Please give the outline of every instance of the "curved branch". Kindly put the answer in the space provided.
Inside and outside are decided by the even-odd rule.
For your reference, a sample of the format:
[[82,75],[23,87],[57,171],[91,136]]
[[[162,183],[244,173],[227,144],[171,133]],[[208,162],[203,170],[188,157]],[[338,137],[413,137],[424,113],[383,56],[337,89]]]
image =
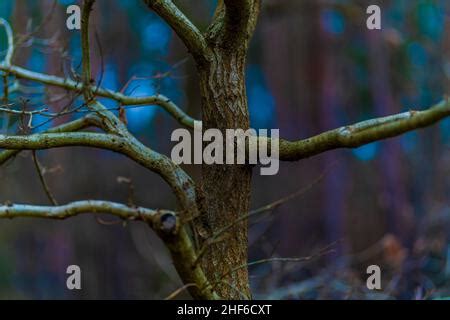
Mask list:
[[109,134],[78,132],[70,132],[68,133],[47,133],[24,136],[10,136],[0,135],[0,147],[11,149],[44,149],[71,146],[87,146],[105,149],[121,153],[150,170],[160,175],[172,188],[180,204],[182,211],[181,219],[176,221],[177,228],[172,232],[167,233],[165,221],[160,220],[160,225],[155,229],[168,247],[171,253],[175,265],[183,280],[189,283],[193,282],[199,286],[189,289],[194,297],[212,299],[219,298],[211,288],[202,269],[196,263],[197,255],[185,225],[186,221],[197,215],[198,211],[196,202],[195,185],[191,178],[178,166],[165,156],[158,153],[145,146],[132,136],[121,137]]
[[7,53],[4,60],[4,64],[7,66],[11,66],[13,54],[14,54],[14,44],[13,33],[10,25],[5,19],[1,18],[0,19],[0,25],[4,27],[5,29],[6,34],[8,43],[8,46]]
[[341,148],[355,148],[373,142],[397,136],[413,130],[429,126],[450,115],[450,100],[444,100],[427,110],[421,111],[410,111],[385,117],[368,120],[355,124],[338,128],[307,139],[292,142],[284,140],[280,140],[280,160],[287,161],[295,161],[310,157],[331,150]]
[[[115,91],[92,85],[89,91],[100,97],[111,99],[116,101],[122,105],[129,106],[157,105],[164,109],[182,125],[190,128],[194,128],[194,119],[189,116],[172,101],[164,95],[159,94],[151,96],[139,97],[131,97]],[[7,57],[4,61],[0,63],[0,71],[8,73],[20,79],[24,79],[34,81],[51,86],[57,87],[72,91],[82,92],[84,87],[83,83],[47,74],[36,72],[17,66],[11,65],[9,57],[12,56],[14,47],[12,42],[8,40],[8,52]],[[12,29],[6,20],[2,19],[0,22],[7,29],[8,39],[13,39]],[[83,68],[88,71],[83,74],[89,74],[90,67],[87,61]],[[84,56],[87,56],[86,50],[89,50],[85,44]],[[86,43],[86,36],[83,36],[84,40],[81,42]],[[89,60],[85,58],[83,61]],[[85,31],[83,34],[87,34]]]
[[179,9],[171,0],[144,0],[145,4],[167,22],[180,38],[194,57],[202,59],[207,48],[207,44],[203,35],[197,28]]
[[[158,215],[160,219],[151,223],[170,250],[175,265],[182,279],[188,283],[195,283],[196,287],[189,289],[195,298],[217,299],[217,295],[209,284],[203,270],[196,263],[197,255],[185,223],[198,215],[194,182],[184,171],[167,157],[156,152],[140,143],[117,117],[94,99],[94,95],[113,99],[125,105],[159,104],[184,125],[193,127],[193,119],[189,117],[167,98],[162,96],[132,98],[119,93],[93,86],[91,82],[88,31],[89,14],[94,0],[84,0],[82,34],[83,68],[83,83],[71,80],[34,72],[12,65],[7,61],[0,63],[0,70],[22,78],[83,93],[88,106],[99,118],[100,126],[108,133],[74,132],[53,131],[25,136],[14,136],[0,135],[0,148],[10,149],[0,154],[0,162],[8,159],[24,149],[33,150],[73,146],[86,146],[104,149],[120,153],[158,174],[171,186],[180,204],[182,214],[179,219],[173,214]],[[134,209],[117,204],[88,202],[56,207],[41,207],[16,205],[0,207],[0,217],[31,216],[63,219],[89,210],[112,213],[122,217],[143,217]],[[169,22],[186,43],[194,56],[203,57],[203,51],[206,46],[203,36],[177,8],[171,1],[148,1],[149,5]],[[74,128],[65,127],[69,131]]]
[[[163,108],[181,124],[193,129],[194,119],[189,116],[167,97],[163,95],[159,94],[153,96],[137,97],[133,97],[122,94],[122,93],[95,86],[91,86],[90,90],[98,96],[114,100],[125,106],[138,105],[157,105]],[[68,90],[80,92],[83,90],[83,84],[72,80],[46,74],[35,72],[16,66],[9,66],[4,63],[0,63],[0,70],[11,74],[19,78],[38,82],[43,84],[62,88]]]
[[0,154],[0,164],[16,154],[15,150],[38,150],[65,147],[74,146],[82,146],[91,147],[108,150],[122,154],[150,170],[160,175],[171,187],[174,191],[185,213],[185,218],[189,219],[196,215],[196,204],[195,185],[191,178],[178,166],[167,157],[145,146],[129,133],[123,136],[109,134],[89,132],[64,132],[83,127],[88,125],[87,120],[83,119],[54,129],[46,133],[41,133],[29,135],[0,135],[0,148],[9,149]]

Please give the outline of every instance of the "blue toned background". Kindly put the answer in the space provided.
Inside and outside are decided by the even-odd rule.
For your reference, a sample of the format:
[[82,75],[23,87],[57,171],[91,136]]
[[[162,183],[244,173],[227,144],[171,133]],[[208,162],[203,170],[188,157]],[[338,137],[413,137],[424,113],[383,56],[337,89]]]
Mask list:
[[[270,264],[250,268],[252,287],[256,298],[420,299],[450,297],[450,181],[447,177],[450,169],[450,118],[433,127],[355,149],[334,151],[299,163],[283,163],[277,177],[261,177],[254,173],[252,206],[256,208],[310,185],[308,191],[250,226],[250,261],[270,257],[307,256],[328,245],[333,244],[334,253],[300,264]],[[441,100],[450,90],[450,2],[443,0],[407,0],[377,1],[382,10],[382,31],[369,31],[366,27],[366,1],[265,0],[263,12],[248,58],[247,89],[252,128],[279,128],[282,137],[290,139],[304,138],[346,124],[414,109],[422,110]],[[61,222],[33,220],[0,221],[0,298],[139,298],[162,299],[181,285],[161,243],[144,225],[119,223],[87,216]],[[198,84],[194,65],[187,51],[168,26],[138,0],[97,0],[93,14],[92,64],[96,80],[102,86],[134,96],[165,94],[193,117],[201,118]],[[120,156],[105,152],[76,148],[38,152],[39,158],[48,171],[46,177],[59,203],[90,198],[127,202],[129,198],[143,206],[173,208],[175,203],[168,187],[157,177]],[[79,33],[65,28],[65,7],[78,1],[28,0],[1,0],[0,15],[11,22],[18,44],[13,63],[31,70],[62,76],[73,76],[80,71],[81,54]],[[0,169],[0,202],[48,204],[29,154],[24,154]],[[126,109],[128,126],[141,140],[161,152],[171,153],[170,133],[178,124],[157,106]],[[11,94],[10,99],[31,109],[48,106],[55,112],[68,103],[67,93],[54,88],[46,89],[32,82],[21,82],[22,89]],[[215,1],[201,0],[196,1],[180,0],[178,4],[201,29],[206,26],[214,9]],[[365,289],[365,270],[369,264],[379,264],[383,271],[383,290],[375,293]],[[81,265],[84,289],[75,293],[65,289],[66,267],[71,264]],[[20,133],[20,119],[0,114],[0,133]],[[32,124],[42,129],[81,115],[75,114],[49,122],[37,115]],[[2,29],[0,35],[0,56],[5,56],[6,38]],[[118,107],[115,102],[103,98],[103,103],[114,110]],[[186,167],[198,179],[198,167]],[[121,176],[132,180],[133,188],[122,182]]]

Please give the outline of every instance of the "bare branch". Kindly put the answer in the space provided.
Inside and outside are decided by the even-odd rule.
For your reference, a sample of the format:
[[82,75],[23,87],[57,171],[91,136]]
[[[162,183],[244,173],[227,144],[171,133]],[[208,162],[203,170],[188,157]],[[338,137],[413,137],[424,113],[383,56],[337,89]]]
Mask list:
[[[114,100],[125,106],[130,106],[134,105],[138,106],[149,105],[157,105],[163,108],[181,124],[192,129],[194,125],[194,119],[189,116],[167,97],[163,95],[159,94],[151,96],[135,97],[128,96],[122,93],[95,86],[91,86],[90,91],[99,96]],[[11,74],[19,78],[38,82],[43,84],[62,88],[71,91],[82,92],[83,88],[83,84],[72,80],[46,74],[35,72],[16,66],[12,66],[8,67],[5,63],[0,63],[0,70]]]
[[66,219],[80,214],[89,213],[94,213],[111,214],[126,220],[146,221],[162,238],[170,250],[176,266],[182,278],[196,284],[196,286],[190,290],[194,297],[206,299],[219,299],[217,295],[211,288],[201,268],[192,264],[195,257],[195,253],[190,240],[183,226],[180,226],[176,212],[164,210],[152,210],[140,207],[131,207],[121,204],[112,202],[87,200],[76,202],[61,206],[42,206],[11,204],[0,206],[0,218],[14,218],[23,217],[57,219]]
[[83,85],[83,93],[86,105],[90,109],[94,111],[105,120],[104,122],[107,129],[107,132],[117,134],[127,138],[130,135],[126,127],[115,114],[110,111],[100,103],[95,101],[95,94],[91,90],[91,85],[93,81],[91,71],[90,53],[89,32],[89,19],[95,0],[84,0],[83,3],[81,27],[81,37],[82,57],[83,73],[82,71]]
[[191,178],[181,168],[171,161],[171,159],[145,146],[129,133],[125,132],[121,135],[87,132],[64,132],[87,125],[82,120],[63,127],[55,128],[52,132],[20,136],[0,135],[0,148],[11,149],[0,154],[0,164],[18,153],[10,150],[36,150],[74,146],[82,146],[98,148],[108,150],[122,154],[148,169],[160,175],[170,186],[173,190],[184,212],[184,219],[197,215],[195,185]]
[[[156,152],[145,146],[134,137],[116,115],[95,100],[96,95],[116,100],[122,105],[137,105],[156,104],[162,106],[182,124],[193,127],[193,119],[189,117],[167,98],[160,95],[149,97],[128,97],[123,94],[93,86],[90,62],[89,35],[89,16],[94,0],[84,0],[81,37],[83,58],[83,79],[82,83],[71,80],[34,72],[12,65],[9,58],[0,63],[0,71],[22,78],[84,94],[86,106],[96,115],[96,125],[108,133],[75,132],[86,127],[89,121],[85,119],[52,129],[45,133],[20,136],[0,135],[0,148],[9,149],[0,154],[0,164],[12,157],[22,150],[35,150],[74,146],[85,146],[104,149],[120,153],[158,174],[168,183],[173,190],[181,208],[180,220],[174,213],[147,211],[148,209],[134,208],[112,203],[87,201],[74,203],[64,206],[46,207],[19,205],[6,205],[0,207],[0,217],[9,218],[23,216],[62,219],[88,211],[110,213],[123,218],[142,219],[149,222],[165,243],[170,251],[176,268],[185,283],[196,283],[188,289],[195,298],[208,299],[215,299],[219,298],[210,285],[202,268],[194,263],[197,259],[195,248],[184,223],[198,214],[194,181],[184,171],[167,157]],[[166,19],[182,38],[194,55],[201,56],[206,45],[202,35],[171,1],[148,1],[149,6]],[[6,29],[12,32],[6,22]],[[34,114],[28,113],[30,117]]]
[[27,135],[0,135],[0,148],[8,149],[29,150],[38,150],[72,146],[85,146],[104,149],[123,153],[126,143],[125,139],[115,136],[101,133],[83,132],[66,132],[64,133],[46,133]]
[[[34,81],[44,84],[61,88],[72,91],[82,92],[87,83],[90,92],[97,96],[108,98],[116,101],[125,106],[138,105],[136,106],[147,105],[157,105],[163,108],[177,120],[178,122],[187,127],[193,128],[194,120],[190,117],[168,98],[162,95],[158,95],[142,97],[131,97],[124,94],[92,85],[90,80],[90,65],[89,52],[88,23],[83,24],[85,29],[82,33],[83,53],[83,68],[85,76],[84,83],[77,82],[70,79],[66,79],[55,76],[31,71],[11,64],[11,61],[14,50],[13,35],[10,25],[6,20],[1,19],[0,24],[4,26],[7,32],[8,40],[8,53],[4,61],[0,63],[0,71],[16,76],[18,78]],[[92,4],[91,7],[86,7],[86,10],[92,8]],[[88,19],[84,19],[88,22]],[[92,2],[92,0],[87,1]]]
[[444,100],[427,110],[421,111],[410,111],[390,116],[368,120],[355,124],[338,128],[304,140],[292,141],[280,140],[280,160],[287,161],[295,161],[310,157],[331,150],[341,148],[355,148],[372,142],[394,137],[413,130],[429,126],[450,115],[450,101]]
[[44,149],[68,146],[87,146],[105,149],[121,153],[150,170],[160,175],[172,188],[183,211],[181,221],[175,220],[176,230],[167,234],[163,228],[166,222],[161,221],[161,226],[155,229],[168,247],[172,255],[174,263],[183,280],[188,283],[197,283],[196,287],[188,288],[194,297],[206,299],[218,299],[217,294],[212,290],[202,269],[195,263],[197,256],[191,240],[185,228],[184,221],[190,216],[197,215],[198,211],[196,203],[195,185],[191,178],[178,166],[165,156],[158,153],[145,146],[131,135],[126,133],[125,137],[109,134],[104,134],[85,132],[70,132],[68,133],[47,133],[24,136],[8,136],[0,135],[0,147],[11,149]]
[[[3,63],[7,66],[11,66],[13,56],[15,47],[14,42],[13,33],[10,24],[4,19],[0,17],[0,24],[4,27],[6,34],[8,43],[8,47],[6,55]],[[8,73],[6,72],[3,76],[3,101],[5,104],[8,103],[9,97],[9,93]],[[4,123],[3,128],[7,128],[9,123],[10,117],[8,113],[4,118]]]
[[37,110],[30,111],[22,110],[18,110],[10,109],[8,108],[14,104],[9,104],[1,107],[0,108],[0,112],[8,113],[9,114],[20,115],[24,116],[25,115],[31,116],[36,115],[48,116],[49,117],[54,116],[51,114],[47,114],[48,109],[47,107]]
[[10,25],[5,19],[1,18],[0,19],[0,25],[4,27],[7,36],[8,44],[7,54],[6,55],[3,64],[6,66],[11,66],[13,54],[14,54],[14,44],[13,33]]
[[95,0],[84,0],[83,3],[81,22],[81,38],[82,54],[83,76],[83,80],[85,85],[89,84],[91,80],[91,74],[90,53],[89,30],[89,24],[90,14],[92,10]]
[[145,146],[136,139],[130,135],[123,137],[110,134],[87,132],[60,132],[56,133],[44,133],[28,135],[0,135],[0,148],[15,150],[38,150],[65,147],[74,146],[84,146],[108,150],[125,155],[148,169],[157,173],[163,177],[173,189],[183,208],[191,208],[195,203],[195,187],[193,182],[189,176],[179,167],[172,162],[169,158],[156,152]]
[[110,214],[126,220],[140,220],[148,222],[153,222],[163,214],[171,214],[175,215],[175,213],[170,211],[157,211],[139,207],[129,207],[125,205],[117,203],[105,201],[97,201],[90,200],[86,201],[79,201],[60,206],[42,206],[15,204],[0,206],[0,218],[11,218],[26,217],[37,218],[60,219],[66,219],[80,214],[91,213],[97,213]]
[[[74,132],[72,127],[61,128],[57,131],[23,136],[14,136],[0,135],[0,148],[10,149],[0,154],[0,162],[4,162],[19,152],[13,150],[35,150],[73,146],[85,146],[104,149],[120,153],[158,174],[171,186],[181,207],[181,219],[174,215],[165,218],[161,216],[155,229],[166,244],[170,251],[175,265],[185,283],[196,283],[195,287],[188,289],[195,298],[218,299],[217,295],[211,287],[201,267],[195,264],[196,252],[184,222],[198,215],[194,182],[184,171],[167,157],[156,152],[145,146],[134,137],[116,115],[94,100],[95,96],[101,96],[113,99],[125,105],[159,104],[183,124],[193,127],[193,120],[187,116],[167,98],[160,95],[149,97],[130,97],[92,85],[90,63],[89,36],[89,15],[94,0],[84,0],[82,27],[83,83],[38,73],[14,66],[7,62],[0,63],[0,71],[26,79],[84,94],[87,107],[99,117],[99,126],[108,134],[89,132]],[[192,43],[190,50],[200,56],[204,40],[199,32],[178,10],[171,2],[153,1],[148,4],[155,7],[156,11],[167,18],[177,30],[183,30],[182,34]],[[0,207],[0,217],[29,216],[56,218],[62,219],[88,210],[78,203],[73,206],[50,207],[8,206]],[[123,207],[116,211],[117,206],[110,207],[102,205],[89,209],[106,210],[120,216],[132,214]],[[167,225],[171,226],[171,230],[166,230]]]
[[[101,124],[97,116],[90,114],[82,118],[72,121],[50,129],[44,133],[57,133],[72,132],[82,130],[87,128],[93,126],[101,127]],[[7,161],[22,151],[19,148],[14,150],[7,150],[0,153],[0,165],[3,165]]]
[[207,44],[203,35],[197,28],[179,9],[171,0],[144,0],[145,4],[167,22],[170,26],[177,34],[189,50],[194,56],[194,57],[202,59],[207,48]]
[[89,22],[90,14],[92,10],[95,0],[84,0],[83,3],[81,22],[81,38],[82,60],[82,69],[83,89],[83,93],[87,104],[93,97],[90,86],[92,81],[90,52],[89,31]]

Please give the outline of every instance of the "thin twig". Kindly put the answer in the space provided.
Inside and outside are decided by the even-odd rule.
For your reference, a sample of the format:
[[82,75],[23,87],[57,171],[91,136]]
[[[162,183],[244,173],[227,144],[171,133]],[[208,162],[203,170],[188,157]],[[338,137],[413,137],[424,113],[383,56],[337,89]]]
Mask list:
[[45,172],[43,171],[45,170],[41,165],[37,157],[36,152],[35,150],[32,150],[32,158],[37,172],[39,177],[40,181],[45,193],[52,205],[57,206],[58,206],[58,203],[54,196],[53,196],[47,183],[44,176]]
[[10,104],[6,105],[2,106],[4,107],[0,107],[0,112],[2,112],[17,115],[30,115],[28,116],[35,115],[41,115],[47,117],[53,117],[56,115],[48,113],[47,114],[48,108],[49,107],[45,107],[41,109],[37,110],[29,111],[23,110],[19,110],[9,109],[8,106],[12,106],[15,104]]
[[221,283],[226,285],[230,287],[233,291],[237,292],[244,300],[251,300],[249,299],[251,298],[246,295],[240,290],[235,286],[227,281],[223,280],[222,279]]
[[189,283],[177,289],[166,297],[164,300],[172,300],[175,298],[184,291],[192,287],[196,287],[198,286],[194,283]]
[[312,255],[304,257],[295,257],[287,258],[279,257],[263,259],[258,260],[240,265],[226,272],[220,277],[218,281],[214,282],[212,286],[213,291],[217,285],[226,277],[242,269],[257,265],[275,262],[306,262],[336,251],[332,247],[336,244],[334,243],[323,248],[316,253]]
[[18,47],[20,47],[25,43],[32,39],[39,31],[43,29],[44,26],[51,20],[56,8],[58,1],[54,0],[50,9],[49,13],[43,18],[42,22],[31,31],[29,33],[22,35],[19,36],[16,45]]
[[308,186],[304,187],[297,191],[280,199],[257,209],[251,211],[247,214],[242,216],[223,228],[213,235],[213,239],[219,237],[236,225],[247,220],[252,217],[269,211],[273,211],[273,210],[287,202],[296,198],[304,194],[311,189],[320,182],[321,182],[326,175],[336,164],[336,161],[320,175],[311,183]]

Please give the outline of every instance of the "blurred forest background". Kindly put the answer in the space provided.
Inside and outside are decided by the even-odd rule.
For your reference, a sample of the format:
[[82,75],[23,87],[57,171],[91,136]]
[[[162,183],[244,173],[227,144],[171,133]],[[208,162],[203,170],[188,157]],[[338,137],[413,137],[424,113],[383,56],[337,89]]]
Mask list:
[[[250,224],[250,261],[271,257],[306,257],[331,244],[335,252],[301,263],[274,263],[250,267],[251,283],[255,298],[294,299],[422,299],[450,297],[450,178],[450,123],[449,119],[433,127],[386,141],[374,143],[355,150],[339,150],[297,163],[282,163],[279,174],[274,177],[254,175],[252,205],[256,208],[304,188],[300,196]],[[247,81],[252,128],[280,128],[281,137],[292,139],[306,138],[322,131],[373,117],[426,108],[442,99],[450,90],[450,1],[427,0],[359,1],[355,0],[264,0],[264,8],[248,59]],[[140,223],[123,223],[112,218],[87,215],[60,222],[24,219],[0,220],[0,298],[160,299],[165,297],[181,285],[165,249],[148,227]],[[97,0],[92,18],[98,40],[93,42],[93,67],[102,86],[137,96],[164,93],[193,116],[201,118],[198,84],[194,65],[185,48],[166,24],[137,0]],[[122,157],[108,152],[78,148],[37,152],[53,194],[60,203],[84,199],[106,199],[156,208],[175,208],[174,196],[160,178]],[[81,51],[78,31],[69,31],[65,26],[67,6],[78,2],[66,0],[1,0],[0,16],[10,21],[20,46],[16,48],[14,63],[31,70],[69,77],[72,70],[80,70]],[[0,202],[48,204],[30,154],[25,152],[0,169]],[[126,113],[130,130],[147,144],[170,155],[170,133],[179,125],[157,107],[129,108]],[[30,82],[21,82],[23,89],[11,95],[12,101],[25,103],[29,109],[47,106],[56,111],[68,102],[64,91],[40,86]],[[179,0],[178,5],[200,26],[206,26],[215,6],[214,0]],[[383,31],[369,31],[366,27],[366,7],[377,3],[382,9]],[[382,269],[382,291],[369,291],[366,287],[366,267],[377,263]],[[80,265],[82,272],[82,291],[66,290],[66,267],[72,264]],[[0,133],[17,133],[22,121],[0,114]],[[68,120],[70,116],[48,123],[36,115],[32,123],[41,129]],[[1,60],[5,53],[6,37],[2,29],[0,35]],[[199,167],[187,167],[188,172],[198,179]],[[103,100],[109,107],[117,107],[114,102]]]

